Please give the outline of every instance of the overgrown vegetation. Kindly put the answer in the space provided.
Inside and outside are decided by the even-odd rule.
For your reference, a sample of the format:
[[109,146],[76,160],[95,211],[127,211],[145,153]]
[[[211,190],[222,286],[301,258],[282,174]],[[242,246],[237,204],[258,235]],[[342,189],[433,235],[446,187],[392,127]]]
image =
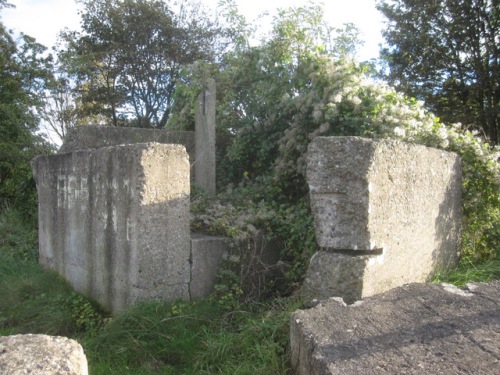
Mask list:
[[[309,142],[317,136],[352,135],[375,138],[392,138],[457,152],[463,160],[463,255],[459,269],[448,275],[440,275],[435,279],[460,285],[473,281],[487,281],[500,278],[500,149],[491,145],[464,124],[451,124],[456,118],[447,125],[427,110],[424,103],[400,93],[377,78],[372,64],[354,62],[358,42],[356,29],[350,24],[336,30],[324,23],[321,6],[314,5],[280,10],[273,20],[272,31],[256,46],[251,46],[252,26],[247,24],[230,0],[223,1],[225,16],[231,27],[221,29],[227,42],[217,51],[207,49],[207,61],[177,61],[175,44],[152,50],[151,61],[168,61],[168,69],[158,64],[158,76],[144,70],[138,75],[122,40],[128,31],[114,29],[118,23],[138,32],[135,46],[146,55],[150,46],[143,36],[155,28],[153,17],[142,31],[138,11],[159,10],[158,18],[167,21],[157,35],[170,35],[184,41],[191,38],[183,20],[161,1],[82,0],[84,34],[65,33],[66,48],[60,52],[77,83],[75,90],[50,76],[50,58],[39,58],[44,49],[26,35],[19,44],[1,27],[0,89],[0,197],[2,201],[0,220],[0,334],[43,333],[73,337],[83,343],[93,374],[288,374],[288,321],[290,311],[299,306],[292,297],[301,282],[311,255],[317,250],[305,179],[305,155]],[[217,80],[218,132],[233,139],[218,169],[218,197],[207,197],[197,189],[192,190],[192,230],[229,237],[236,251],[227,258],[213,297],[194,303],[145,302],[112,318],[89,299],[75,292],[58,276],[37,266],[34,188],[28,159],[50,150],[40,138],[33,136],[38,124],[33,112],[43,104],[43,93],[52,88],[53,100],[60,100],[59,94],[69,93],[56,116],[63,131],[78,118],[83,123],[95,121],[192,129],[194,103],[202,83],[209,76]],[[284,281],[250,297],[244,290],[247,279],[240,251],[253,251],[261,238],[278,243]],[[150,91],[156,76],[162,82],[157,92],[133,99],[130,94],[137,86]],[[167,93],[168,99],[153,110],[155,105],[145,101]],[[126,81],[144,74],[144,81]],[[210,33],[193,40],[216,37]],[[0,0],[0,8],[7,4]]]
[[384,75],[387,80],[401,91],[408,95],[425,101],[428,108],[448,123],[457,122],[470,125],[487,135],[491,142],[500,145],[500,75],[499,71],[500,51],[498,47],[500,31],[500,16],[498,0],[463,0],[445,1],[409,0],[378,0],[377,7],[387,19],[386,28],[382,31],[386,41],[386,47],[382,49],[381,54],[388,67]]

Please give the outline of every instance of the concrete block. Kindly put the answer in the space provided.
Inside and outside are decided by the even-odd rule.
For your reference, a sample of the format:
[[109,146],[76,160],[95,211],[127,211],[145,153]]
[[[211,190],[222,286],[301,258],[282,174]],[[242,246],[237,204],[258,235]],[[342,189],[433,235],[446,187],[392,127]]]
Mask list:
[[114,313],[140,300],[155,298],[170,300],[189,299],[189,283],[190,277],[189,262],[190,250],[189,227],[189,161],[184,146],[153,143],[140,143],[38,157],[32,162],[39,196],[39,223],[40,263],[64,276],[76,290],[90,296]]
[[[304,284],[304,295],[308,298],[325,298],[337,296],[355,299],[375,294],[406,283],[426,281],[435,273],[452,267],[457,263],[460,245],[461,211],[461,170],[459,157],[452,153],[393,140],[374,140],[355,137],[318,137],[309,146],[308,155],[307,176],[318,244],[328,253],[314,256]],[[353,280],[347,283],[343,269],[348,264],[353,267]],[[322,272],[326,272],[330,276],[322,277]],[[349,258],[361,255],[360,259]],[[341,290],[342,283],[347,289]]]
[[105,147],[128,144],[145,143],[180,144],[184,146],[189,155],[191,160],[195,160],[195,136],[193,131],[174,131],[163,129],[154,129],[127,127],[101,126],[76,126],[69,129],[63,143],[57,153],[65,153],[79,150],[94,149]]
[[217,276],[220,270],[220,267],[225,255],[229,253],[229,247],[226,239],[220,237],[208,236],[200,234],[191,234],[191,270],[190,293],[192,299],[202,298],[208,296],[213,293],[217,280]]
[[214,292],[214,288],[217,282],[217,277],[221,269],[222,263],[226,257],[231,256],[238,260],[234,265],[241,278],[243,291],[246,296],[259,296],[264,293],[270,283],[279,283],[282,276],[279,263],[280,251],[275,242],[267,242],[264,237],[260,236],[252,240],[246,240],[230,245],[230,239],[199,234],[191,234],[191,271],[190,294],[193,299],[205,297]]

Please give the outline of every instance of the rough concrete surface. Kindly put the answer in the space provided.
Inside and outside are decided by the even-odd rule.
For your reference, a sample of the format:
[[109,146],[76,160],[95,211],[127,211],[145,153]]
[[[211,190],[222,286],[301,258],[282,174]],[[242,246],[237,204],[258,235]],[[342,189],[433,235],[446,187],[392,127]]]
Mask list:
[[191,233],[191,271],[190,294],[193,299],[207,296],[212,293],[217,282],[217,277],[221,269],[222,262],[229,256],[236,257],[242,281],[243,292],[247,295],[259,295],[264,292],[269,285],[278,283],[282,277],[281,270],[278,263],[280,258],[280,249],[275,242],[267,242],[265,238],[260,236],[252,241],[243,241],[237,244],[235,243],[231,245],[227,238],[210,236],[197,233]]
[[341,299],[332,299],[321,302],[313,309],[296,311],[291,318],[292,364],[298,375],[317,375],[342,374],[346,375],[385,374],[500,374],[500,282],[473,284],[463,290],[447,284],[408,284],[349,305],[344,304]]
[[[215,183],[215,170],[216,160],[220,161],[224,156],[232,138],[225,135],[215,134],[215,117],[214,119],[215,106],[210,115],[213,132],[207,134],[207,129],[197,136],[194,131],[178,131],[172,130],[106,126],[78,126],[70,128],[58,153],[65,153],[75,151],[128,144],[145,143],[179,144],[185,146],[191,165],[191,178],[202,186],[204,182],[198,182],[195,176],[195,165],[200,164],[197,171],[214,189]],[[200,163],[196,163],[197,158],[203,158]],[[209,99],[209,104],[213,102],[212,95]],[[208,164],[209,168],[205,168]]]
[[[376,294],[407,283],[427,281],[435,273],[451,268],[456,264],[460,247],[461,213],[461,175],[460,158],[453,153],[394,140],[374,140],[356,137],[318,137],[309,145],[308,154],[307,179],[310,189],[311,207],[314,218],[317,243],[327,252],[313,257],[304,284],[303,293],[304,301],[339,296],[347,299],[357,299]],[[343,270],[347,267],[355,269],[356,279],[346,283]],[[341,289],[341,283],[355,289]]]
[[39,157],[32,162],[39,196],[39,251],[41,264],[65,277],[76,290],[90,296],[115,313],[139,300],[158,298],[169,300],[189,299],[190,272],[189,267],[190,248],[189,221],[189,161],[184,146],[153,143],[139,143]]
[[26,334],[28,335],[19,335],[0,337],[0,375],[7,375],[88,375],[87,359],[80,344],[73,340],[63,337]]
[[229,248],[224,238],[204,235],[203,234],[191,234],[191,270],[190,295],[192,299],[200,298],[208,296],[213,292],[216,281],[224,255],[229,252]]
[[216,84],[214,79],[209,78],[198,98],[198,104],[195,119],[195,151],[194,168],[195,182],[208,194],[214,196],[216,193],[216,103]]
[[192,160],[194,159],[195,137],[194,132],[190,131],[173,131],[162,129],[153,129],[126,127],[102,126],[77,126],[69,129],[62,145],[57,153],[64,153],[88,149],[94,149],[125,144],[146,143],[154,142],[165,144],[182,144],[186,149]]

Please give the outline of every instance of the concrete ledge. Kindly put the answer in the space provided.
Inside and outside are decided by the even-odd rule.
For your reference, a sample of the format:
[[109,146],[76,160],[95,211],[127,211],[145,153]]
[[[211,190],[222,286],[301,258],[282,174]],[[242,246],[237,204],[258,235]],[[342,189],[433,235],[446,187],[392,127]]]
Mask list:
[[154,142],[165,144],[182,144],[190,156],[190,160],[194,160],[195,138],[194,132],[190,131],[172,131],[161,129],[153,129],[126,127],[100,126],[78,126],[70,128],[58,153],[65,153],[79,150],[94,149],[125,144],[148,143]]
[[449,285],[427,284],[412,284],[399,287],[374,297],[370,297],[351,305],[344,304],[340,298],[323,301],[312,309],[296,311],[292,314],[290,331],[293,369],[300,375],[326,375],[335,374],[352,375],[375,374],[500,374],[500,282],[485,284],[474,284],[463,290]]
[[200,234],[191,234],[191,270],[190,295],[192,299],[202,298],[210,295],[214,290],[218,273],[225,254],[228,254],[229,248],[224,238],[204,235]]

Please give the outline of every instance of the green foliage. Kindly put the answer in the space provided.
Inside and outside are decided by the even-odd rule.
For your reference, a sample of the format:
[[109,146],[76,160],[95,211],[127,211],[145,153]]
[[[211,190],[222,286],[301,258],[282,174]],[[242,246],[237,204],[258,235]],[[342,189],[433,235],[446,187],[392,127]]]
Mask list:
[[50,148],[38,137],[33,134],[37,129],[38,119],[36,112],[43,104],[43,91],[51,77],[50,69],[51,65],[51,57],[41,57],[46,49],[32,38],[23,34],[18,41],[14,41],[2,23],[0,23],[0,207],[10,204],[22,210],[27,217],[34,213],[36,205],[36,195],[35,186],[31,173],[30,160],[41,153],[50,152]]
[[91,361],[105,361],[113,367],[130,367],[150,369],[161,367],[186,367],[192,364],[193,352],[201,346],[198,337],[199,331],[210,316],[193,315],[192,310],[189,305],[169,305],[162,302],[152,302],[143,303],[117,316],[96,336],[87,341],[86,347],[89,351]]
[[387,78],[406,94],[425,100],[427,106],[447,123],[460,122],[466,124],[472,124],[483,131],[493,144],[500,144],[500,80],[498,38],[500,34],[500,19],[499,4],[497,0],[466,0],[444,1],[412,0],[381,0],[377,7],[387,19],[387,28],[382,32],[389,47],[382,49],[382,56],[388,66]]
[[307,75],[300,74],[301,67],[316,56],[324,56],[337,59],[353,53],[361,42],[357,39],[357,31],[351,24],[339,29],[332,29],[323,18],[323,11],[321,5],[313,5],[303,7],[281,9],[273,21],[273,30],[269,38],[256,47],[250,47],[225,55],[221,70],[217,78],[218,88],[218,123],[220,127],[237,136],[221,167],[221,186],[230,182],[239,183],[244,176],[251,178],[269,173],[270,167],[279,155],[279,142],[288,128],[294,114],[280,103],[295,96],[310,83]]
[[112,125],[130,125],[140,127],[164,127],[169,119],[173,103],[175,89],[184,65],[200,60],[213,60],[218,53],[225,48],[222,28],[199,3],[194,1],[184,2],[166,2],[155,0],[124,1],[112,0],[78,0],[83,6],[81,25],[82,32],[65,32],[61,35],[65,46],[58,51],[63,70],[76,80],[74,91],[77,97],[78,109],[80,122],[102,119]]
[[28,221],[25,216],[15,209],[6,206],[3,210],[0,210],[0,248],[3,253],[8,255],[15,259],[31,262],[37,262],[38,258],[38,233],[33,222]]
[[[221,304],[230,308],[236,307],[244,301],[264,295],[288,294],[297,288],[304,275],[310,258],[317,249],[312,217],[307,199],[303,197],[297,198],[289,195],[287,189],[282,188],[271,176],[261,176],[251,180],[246,180],[236,187],[229,186],[214,199],[209,202],[197,200],[193,201],[193,214],[192,229],[199,231],[204,231],[210,234],[227,237],[232,251],[225,260],[223,270],[220,276],[216,294],[220,299]],[[249,286],[252,282],[252,259],[256,259],[260,254],[261,240],[279,245],[281,262],[285,265],[285,273],[286,281],[284,285],[269,285],[270,290],[254,295],[248,295]]]
[[198,353],[196,367],[197,373],[212,374],[289,374],[289,330],[288,325],[290,312],[298,305],[278,299],[271,304],[260,306],[256,312],[250,313],[240,312],[232,316],[233,321],[224,330],[216,331],[203,331],[203,350]]
[[222,308],[228,311],[233,311],[241,305],[241,300],[244,294],[243,287],[242,267],[241,260],[239,256],[227,254],[225,258],[221,264],[217,282],[213,296]]
[[106,317],[102,309],[98,307],[98,305],[82,295],[75,292],[73,292],[61,299],[61,304],[71,312],[71,317],[78,332],[94,333],[100,328],[106,325],[112,319]]
[[[164,81],[177,87],[174,119],[181,128],[192,126],[192,105],[206,77],[216,76],[218,84],[218,130],[236,137],[219,171],[219,195],[207,198],[196,186],[192,190],[193,229],[230,237],[236,252],[227,256],[214,296],[195,303],[167,303],[156,301],[142,303],[110,319],[95,303],[75,292],[59,277],[36,266],[36,231],[23,223],[22,213],[6,209],[0,216],[0,334],[36,332],[80,338],[89,359],[93,374],[289,374],[288,320],[290,312],[299,306],[291,299],[260,300],[243,298],[246,274],[244,258],[252,255],[259,237],[279,243],[288,282],[282,294],[290,294],[301,282],[311,255],[317,250],[305,179],[305,153],[311,140],[318,136],[345,135],[394,138],[458,152],[463,160],[464,257],[456,275],[439,276],[441,280],[487,280],[499,277],[500,211],[500,150],[485,143],[475,134],[458,125],[447,126],[423,108],[423,103],[409,98],[371,76],[368,67],[354,63],[350,57],[358,42],[355,28],[336,30],[324,25],[320,6],[312,6],[282,10],[275,19],[271,36],[256,47],[248,47],[250,29],[229,0],[225,1],[228,19],[236,20],[230,33],[237,36],[236,48],[213,62],[183,66],[175,57],[178,50],[170,51],[165,61],[173,64]],[[79,88],[92,94],[74,104],[91,113],[113,117],[125,100],[122,94],[136,87],[127,79],[142,78],[134,66],[125,64],[126,58],[149,49],[148,29],[160,18],[172,38],[183,37],[189,22],[176,29],[177,16],[168,11],[153,14],[148,6],[166,6],[155,1],[85,1],[84,34],[66,33],[68,69],[80,79]],[[27,37],[25,47],[19,48],[1,26],[0,116],[0,197],[18,204],[25,203],[24,210],[33,213],[33,185],[28,160],[39,152],[40,143],[31,135],[38,123],[29,109],[37,106],[40,101],[27,83],[40,87],[44,79],[29,81],[29,68],[36,67],[37,46]],[[154,114],[137,102],[136,124],[164,124],[163,117],[172,103],[167,94],[160,113]],[[121,81],[115,67],[119,56],[127,70]],[[135,51],[119,49],[131,38],[137,42]],[[24,186],[32,186],[27,197],[20,193]],[[490,259],[487,266],[477,263]],[[455,276],[464,270],[465,276]]]
[[61,278],[54,274],[41,269],[37,264],[25,262],[21,262],[9,256],[0,249],[0,334],[9,334],[38,333],[75,337],[89,330],[105,323],[105,316],[100,309],[80,295],[76,295],[71,289]]
[[[496,253],[494,258],[486,262],[479,262],[475,259],[467,255],[462,256],[459,266],[455,269],[445,274],[438,274],[433,280],[433,282],[439,282],[450,283],[460,287],[465,286],[466,284],[478,282],[488,282],[496,280],[500,280],[500,247],[497,242],[496,249],[493,249]],[[499,238],[497,233],[497,239]]]
[[29,223],[20,212],[12,208],[5,208],[0,213],[0,334],[29,333],[45,333],[55,335],[72,336],[100,328],[106,323],[106,315],[97,305],[81,295],[76,293],[56,274],[43,270],[37,265],[38,251],[38,235],[35,225]]
[[[347,60],[334,61],[324,56],[318,55],[304,60],[298,65],[294,76],[296,80],[304,82],[293,95],[284,95],[280,101],[274,104],[273,109],[280,117],[264,119],[262,125],[250,124],[243,128],[226,159],[234,166],[238,166],[238,160],[246,157],[247,150],[253,147],[258,149],[268,142],[278,143],[272,154],[257,151],[252,157],[252,165],[267,165],[267,172],[256,170],[240,172],[240,179],[250,178],[260,184],[265,180],[258,180],[255,175],[270,174],[274,186],[278,186],[288,197],[288,202],[296,202],[307,193],[305,181],[305,155],[309,142],[317,136],[344,135],[353,135],[378,138],[393,138],[456,152],[463,157],[463,211],[465,215],[465,227],[463,233],[464,252],[473,259],[479,260],[492,258],[500,241],[498,234],[498,224],[500,212],[500,177],[499,148],[488,145],[476,133],[466,130],[459,124],[447,126],[441,123],[439,119],[424,109],[422,102],[409,98],[383,83],[372,78],[366,68]],[[241,139],[252,140],[241,147]],[[270,202],[277,198],[271,194],[266,201]],[[246,138],[247,131],[253,138]],[[293,226],[290,220],[286,225]]]
[[[424,108],[423,102],[407,97],[388,85],[374,78],[371,67],[356,63],[347,56],[328,52],[322,31],[311,26],[321,24],[319,8],[312,7],[307,9],[292,9],[282,12],[275,19],[272,37],[259,47],[247,48],[226,56],[226,65],[219,75],[219,111],[222,115],[220,121],[235,137],[218,171],[219,186],[223,187],[217,198],[196,213],[193,225],[198,229],[236,239],[249,238],[262,235],[282,242],[282,260],[289,262],[288,275],[290,286],[303,278],[308,259],[316,249],[312,219],[309,210],[305,177],[306,160],[305,155],[309,144],[316,136],[360,136],[378,138],[393,138],[456,152],[463,157],[463,211],[465,215],[465,225],[463,233],[463,249],[466,256],[477,261],[493,258],[499,243],[500,185],[499,149],[485,144],[478,135],[463,128],[460,124],[446,125]],[[355,48],[355,39],[349,39],[349,32],[345,30],[338,35],[338,39],[349,40],[351,47]],[[223,290],[231,291],[232,282],[224,285]]]
[[[214,298],[189,303],[181,302],[173,304],[157,301],[144,302],[111,318],[90,300],[72,290],[62,278],[43,269],[31,259],[21,260],[22,247],[18,249],[18,254],[14,254],[15,246],[0,244],[0,335],[39,333],[77,338],[84,347],[92,374],[256,374],[285,374],[289,372],[288,365],[289,348],[288,337],[289,313],[298,307],[294,301],[277,299],[268,304],[252,304],[229,311]],[[0,238],[13,237],[14,231],[20,238],[28,232],[35,233],[34,228],[9,228],[7,224],[20,225],[2,217],[0,221]],[[15,217],[13,211],[1,213],[9,218]]]
[[148,373],[185,374],[252,374],[256,373],[277,374],[285,374],[287,370],[288,336],[288,313],[297,306],[277,299],[272,305],[254,305],[253,311],[234,311],[226,315],[224,307],[209,299],[191,303],[177,303],[173,305],[157,301],[142,303],[120,314],[97,335],[83,342],[93,371],[97,373]]

